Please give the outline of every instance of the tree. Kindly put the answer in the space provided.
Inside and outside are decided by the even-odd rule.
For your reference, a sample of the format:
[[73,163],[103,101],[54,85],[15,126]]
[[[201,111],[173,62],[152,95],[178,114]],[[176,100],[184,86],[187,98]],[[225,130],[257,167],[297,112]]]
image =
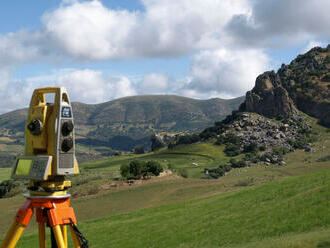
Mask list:
[[146,165],[147,169],[147,172],[149,172],[156,176],[158,176],[162,171],[163,173],[163,169],[160,163],[156,161],[148,161]]
[[144,148],[141,146],[136,146],[134,149],[134,153],[137,154],[143,154],[144,152]]
[[235,144],[229,143],[228,144],[227,143],[224,151],[227,156],[232,156],[230,157],[236,156],[240,154],[240,146]]

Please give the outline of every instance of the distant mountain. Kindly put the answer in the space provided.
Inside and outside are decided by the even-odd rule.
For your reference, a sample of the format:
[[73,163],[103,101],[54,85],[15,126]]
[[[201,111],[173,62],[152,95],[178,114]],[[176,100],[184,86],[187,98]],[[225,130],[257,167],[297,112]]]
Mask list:
[[[73,103],[73,110],[76,128],[76,136],[80,157],[88,156],[105,156],[113,153],[113,150],[132,150],[135,146],[140,145],[147,147],[150,145],[150,137],[153,133],[164,132],[197,132],[211,125],[215,122],[223,119],[234,110],[244,101],[244,97],[227,100],[217,98],[206,100],[200,100],[172,95],[145,95],[139,96],[127,97],[99,104],[95,104]],[[6,156],[10,150],[12,153],[23,152],[22,147],[24,143],[24,130],[28,109],[21,109],[0,115],[0,158],[2,151]]]

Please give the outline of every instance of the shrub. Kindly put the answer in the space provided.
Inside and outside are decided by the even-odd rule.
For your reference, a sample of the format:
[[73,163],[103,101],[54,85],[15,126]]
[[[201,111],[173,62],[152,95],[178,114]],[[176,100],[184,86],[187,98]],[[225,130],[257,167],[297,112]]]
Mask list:
[[211,169],[209,171],[209,177],[216,179],[224,175],[225,173],[225,171],[223,167],[217,167],[219,168]]
[[231,159],[230,162],[232,168],[237,168],[246,167],[247,164],[246,163],[244,160],[241,160]]
[[241,138],[237,136],[234,134],[231,133],[227,135],[224,139],[224,143],[229,144],[229,143],[233,144],[238,145],[241,143]]
[[266,150],[266,146],[265,145],[261,145],[260,147],[259,145],[259,150],[261,151],[265,151]]
[[134,160],[129,163],[130,164],[125,164],[121,165],[120,170],[121,175],[123,178],[130,179],[134,179],[147,178],[153,175],[158,176],[163,170],[163,169],[160,163],[156,161],[149,161],[145,162],[145,161]]
[[220,145],[224,144],[225,138],[221,135],[217,138],[217,142],[216,140],[215,145]]
[[162,172],[163,172],[163,168],[159,162],[155,161],[147,161],[146,165],[147,171],[148,172],[149,172],[154,175],[157,176]]
[[284,155],[290,151],[287,147],[275,147],[274,149],[273,147],[272,153],[276,155]]
[[227,156],[232,156],[230,157],[236,156],[240,154],[240,146],[235,144],[229,143],[228,144],[227,143],[224,151]]
[[246,145],[245,144],[243,151],[243,152],[248,153],[256,153],[258,151],[258,147],[256,143],[251,143]]
[[303,149],[308,143],[308,139],[305,135],[301,135],[303,136],[298,137],[294,142],[293,144],[294,148],[299,149]]
[[205,140],[209,139],[214,138],[217,136],[217,133],[213,131],[209,130],[204,130],[201,134],[200,132],[200,136],[199,134],[200,139]]
[[323,162],[330,161],[330,155],[327,155],[318,159],[317,158],[317,162]]
[[5,180],[0,183],[0,198],[2,198],[6,196],[11,190],[18,186],[13,180]]
[[137,154],[143,154],[144,152],[144,148],[141,146],[136,146],[134,149],[134,153]]

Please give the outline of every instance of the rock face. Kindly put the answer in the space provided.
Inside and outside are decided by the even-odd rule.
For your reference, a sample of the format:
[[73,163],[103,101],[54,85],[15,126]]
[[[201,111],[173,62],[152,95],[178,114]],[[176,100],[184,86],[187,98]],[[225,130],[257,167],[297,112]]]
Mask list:
[[283,64],[276,74],[274,71],[264,73],[256,78],[255,87],[246,94],[246,100],[241,106],[239,110],[258,113],[265,116],[274,118],[279,116],[286,117],[293,116],[297,113],[297,109],[319,119],[321,124],[330,127],[330,44],[325,48],[317,47],[302,55],[300,55],[288,65]]
[[287,117],[295,115],[297,112],[292,100],[291,100],[287,91],[283,88],[279,82],[278,77],[272,70],[271,72],[267,72],[257,77],[255,86],[252,91],[247,92],[246,96],[245,105],[245,111],[253,112],[269,117],[275,117],[280,116]]

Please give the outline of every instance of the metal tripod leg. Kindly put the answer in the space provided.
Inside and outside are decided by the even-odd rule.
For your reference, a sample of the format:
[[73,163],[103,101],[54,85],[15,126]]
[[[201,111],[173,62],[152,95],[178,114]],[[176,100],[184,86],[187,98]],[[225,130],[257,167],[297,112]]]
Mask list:
[[57,244],[58,248],[66,248],[66,246],[63,238],[62,231],[60,225],[55,225],[57,226],[53,226],[52,228]]
[[38,223],[39,237],[39,248],[46,248],[46,240],[45,227],[45,223],[38,222],[40,223]]
[[0,248],[13,248],[15,247],[23,232],[26,226],[28,225],[31,218],[33,214],[33,209],[31,206],[31,200],[27,200],[21,207],[18,211],[16,215],[15,220],[8,232],[3,242],[2,243]]
[[65,248],[69,247],[68,246],[68,242],[67,231],[67,226],[65,225],[61,225],[61,229],[62,233],[65,246]]
[[70,230],[72,238],[72,239],[74,243],[75,248],[81,248],[79,240],[75,232],[76,231],[74,231],[72,226],[70,226]]
[[1,246],[1,248],[14,248],[19,240],[26,226],[23,225],[15,220],[8,232]]

